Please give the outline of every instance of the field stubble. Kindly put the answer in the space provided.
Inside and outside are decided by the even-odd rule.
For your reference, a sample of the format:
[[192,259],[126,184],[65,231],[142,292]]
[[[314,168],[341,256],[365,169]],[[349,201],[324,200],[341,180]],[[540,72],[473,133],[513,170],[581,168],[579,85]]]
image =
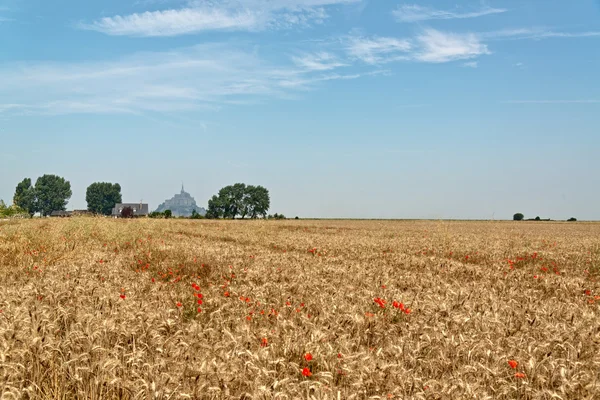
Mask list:
[[278,398],[355,399],[372,398],[427,399],[600,399],[600,224],[583,223],[364,221],[243,221],[123,220],[76,218],[65,220],[32,220],[0,222],[0,390],[3,398],[99,398],[230,398],[247,399]]

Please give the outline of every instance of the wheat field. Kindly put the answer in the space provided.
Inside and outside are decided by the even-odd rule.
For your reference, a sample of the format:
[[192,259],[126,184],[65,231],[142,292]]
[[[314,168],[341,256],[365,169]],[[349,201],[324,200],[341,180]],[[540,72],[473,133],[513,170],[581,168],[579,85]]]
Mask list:
[[74,218],[53,220],[45,219],[0,222],[0,391],[2,399],[272,399],[600,399],[600,223],[396,221],[218,221]]

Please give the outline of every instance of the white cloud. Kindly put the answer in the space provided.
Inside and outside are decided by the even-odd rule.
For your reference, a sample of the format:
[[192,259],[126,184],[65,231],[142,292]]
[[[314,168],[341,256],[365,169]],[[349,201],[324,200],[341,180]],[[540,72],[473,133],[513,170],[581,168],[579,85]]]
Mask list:
[[432,29],[426,29],[420,34],[413,38],[405,39],[386,37],[349,37],[344,39],[347,53],[351,58],[358,59],[369,64],[380,64],[395,61],[415,61],[433,63],[442,63],[460,60],[472,59],[482,55],[491,54],[486,45],[482,43],[478,35],[472,33],[464,34],[459,34],[444,32]]
[[247,51],[248,43],[234,44],[207,44],[164,52],[140,53],[111,62],[77,63],[51,63],[47,62],[4,65],[0,67],[0,74],[3,78],[0,82],[0,114],[8,115],[39,114],[49,115],[81,113],[114,114],[140,114],[156,112],[173,113],[194,110],[215,110],[231,104],[246,104],[273,98],[288,98],[296,91],[316,88],[318,83],[332,80],[355,79],[369,73],[338,75],[333,70],[344,65],[325,53],[317,54],[311,61],[307,58],[297,59],[292,62],[274,64],[263,59],[255,52]]
[[297,66],[304,69],[311,71],[324,71],[346,66],[348,65],[342,62],[341,62],[333,55],[329,53],[325,52],[321,52],[313,54],[308,54],[301,56],[296,56],[291,58]]
[[478,68],[478,62],[476,61],[470,61],[472,62],[467,62],[463,64],[464,67],[473,68]]
[[592,99],[586,99],[584,100],[513,100],[503,102],[506,104],[600,104],[600,100]]
[[489,7],[485,7],[479,10],[470,12],[456,12],[434,9],[429,7],[425,7],[414,4],[404,4],[406,5],[401,5],[395,10],[393,12],[394,17],[401,22],[416,22],[430,20],[438,20],[459,19],[474,18],[494,14],[503,13],[507,11],[506,9],[493,8]]
[[91,23],[82,23],[78,26],[83,29],[93,30],[112,35],[143,36],[147,37],[160,36],[171,36],[196,33],[213,30],[254,31],[270,28],[288,28],[294,26],[307,26],[313,23],[322,23],[328,16],[324,7],[358,2],[362,0],[223,0],[219,1],[207,0],[192,0],[186,8],[138,13],[123,16],[119,15],[100,19]]
[[543,28],[537,28],[524,28],[508,29],[488,32],[480,33],[481,37],[487,39],[526,39],[539,40],[553,38],[583,38],[600,37],[600,31],[570,32],[559,32],[550,30]]
[[422,34],[417,37],[420,47],[420,51],[415,56],[417,60],[425,62],[440,63],[458,60],[469,59],[482,55],[491,54],[486,45],[482,43],[477,35],[471,33],[467,34],[462,34],[446,33],[432,29],[428,29]]
[[368,64],[376,64],[406,58],[408,53],[412,48],[411,42],[406,39],[401,39],[385,37],[373,37],[369,38],[361,37],[350,37],[347,41],[346,49],[349,55],[354,58],[359,59]]
[[256,29],[264,23],[258,14],[248,11],[236,13],[232,13],[226,10],[210,9],[192,9],[188,9],[160,11],[103,18],[91,24],[81,24],[82,28],[99,31],[111,35],[154,36],[170,36],[193,33],[209,30],[249,30]]

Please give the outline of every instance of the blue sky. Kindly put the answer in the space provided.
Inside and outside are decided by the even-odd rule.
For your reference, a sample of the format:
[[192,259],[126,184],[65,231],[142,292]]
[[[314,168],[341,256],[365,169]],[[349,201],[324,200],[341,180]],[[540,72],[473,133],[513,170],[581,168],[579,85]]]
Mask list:
[[50,172],[69,179],[74,193],[68,208],[85,208],[85,188],[94,181],[120,182],[125,201],[146,201],[152,209],[178,191],[182,180],[201,206],[222,186],[238,182],[263,185],[271,190],[272,211],[300,217],[411,218],[509,218],[517,211],[529,217],[600,219],[600,0],[559,1],[555,0],[405,2],[393,0],[61,0],[0,0],[0,198],[10,202],[18,181]]

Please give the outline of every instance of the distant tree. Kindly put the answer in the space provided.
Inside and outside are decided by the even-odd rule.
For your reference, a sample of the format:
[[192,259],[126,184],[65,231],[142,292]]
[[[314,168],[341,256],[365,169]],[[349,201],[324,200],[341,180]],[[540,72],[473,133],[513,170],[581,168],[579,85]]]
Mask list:
[[541,221],[541,218],[538,216],[536,216],[535,221]]
[[237,183],[233,185],[226,186],[219,191],[218,195],[219,203],[222,213],[222,217],[235,219],[236,215],[241,215],[244,211],[244,200],[246,189],[246,185],[242,183]]
[[194,209],[193,211],[192,209],[192,214],[190,218],[191,219],[204,219],[205,217],[201,214],[200,214]]
[[66,210],[66,206],[72,194],[70,182],[61,177],[54,175],[43,175],[37,179],[35,186],[36,203],[37,205],[36,209],[44,216],[48,215],[53,211]]
[[567,220],[569,222],[576,222],[577,220],[576,218],[572,217]]
[[268,190],[261,186],[256,186],[249,185],[246,188],[243,204],[244,213],[241,218],[243,218],[247,215],[254,219],[260,216],[265,217],[270,206],[270,198]]
[[208,209],[206,214],[206,218],[209,219],[213,219],[222,218],[224,215],[224,208],[221,202],[221,200],[217,195],[213,195],[213,196],[208,202]]
[[165,219],[173,218],[172,217],[172,211],[168,209],[163,212],[163,214]]
[[261,186],[247,186],[241,182],[236,184],[227,186],[219,190],[218,194],[213,196],[208,202],[208,208],[206,218],[230,218],[235,219],[238,215],[243,219],[248,216],[253,219],[260,216],[265,217],[270,206],[270,199],[268,190]]
[[13,204],[21,209],[26,211],[30,216],[33,216],[37,210],[36,201],[36,195],[35,190],[31,183],[31,178],[26,178],[17,185],[13,199]]
[[15,205],[7,206],[1,198],[0,200],[0,218],[15,217],[22,217],[29,216],[29,214],[24,210]]
[[88,210],[97,214],[110,215],[113,209],[117,203],[122,203],[121,186],[117,183],[96,182],[91,184],[87,189],[86,194],[86,201],[88,206]]
[[127,206],[122,209],[120,215],[123,218],[133,218],[134,216],[134,212],[132,207]]
[[524,215],[521,213],[516,213],[515,215],[514,213],[513,220],[516,221],[522,221],[524,219]]

